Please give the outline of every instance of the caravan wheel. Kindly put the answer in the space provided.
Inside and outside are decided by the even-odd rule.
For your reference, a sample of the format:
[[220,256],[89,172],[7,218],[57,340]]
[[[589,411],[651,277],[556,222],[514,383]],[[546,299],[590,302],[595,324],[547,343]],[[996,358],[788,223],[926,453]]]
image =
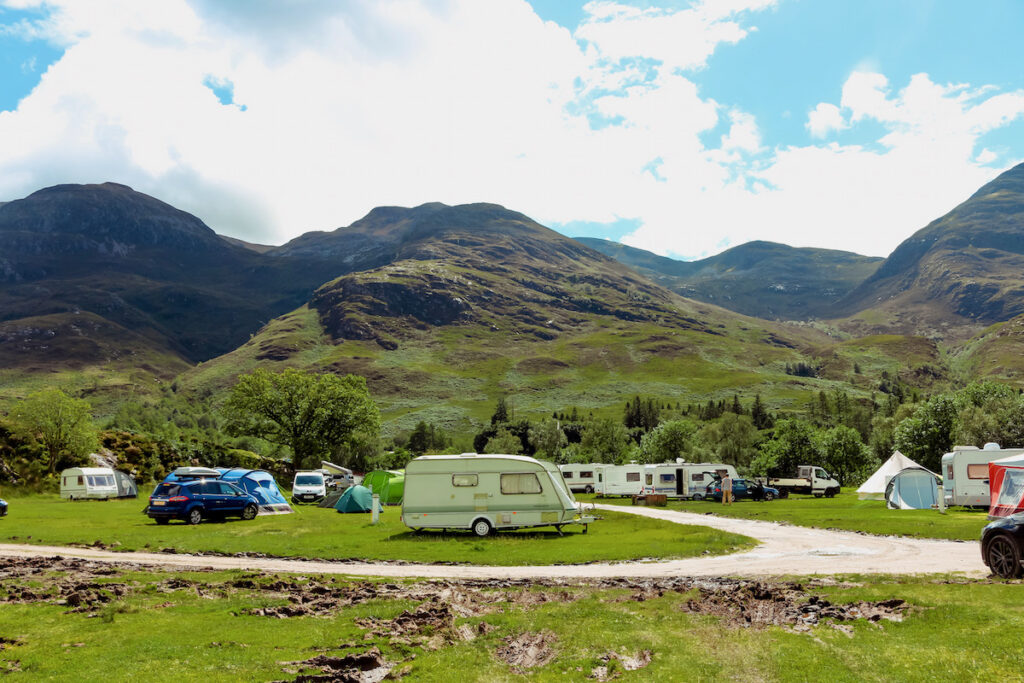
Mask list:
[[492,529],[490,522],[486,519],[480,518],[473,523],[472,529],[474,534],[480,537],[486,537],[491,533]]
[[692,498],[695,501],[699,501],[703,499],[703,495],[699,493],[695,493]]

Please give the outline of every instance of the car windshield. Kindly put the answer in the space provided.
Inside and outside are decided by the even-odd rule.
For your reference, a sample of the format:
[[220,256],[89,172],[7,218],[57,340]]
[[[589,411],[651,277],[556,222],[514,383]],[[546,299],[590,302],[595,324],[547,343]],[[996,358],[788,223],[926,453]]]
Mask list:
[[323,485],[323,478],[319,475],[298,475],[295,480],[295,485],[306,485],[308,486]]

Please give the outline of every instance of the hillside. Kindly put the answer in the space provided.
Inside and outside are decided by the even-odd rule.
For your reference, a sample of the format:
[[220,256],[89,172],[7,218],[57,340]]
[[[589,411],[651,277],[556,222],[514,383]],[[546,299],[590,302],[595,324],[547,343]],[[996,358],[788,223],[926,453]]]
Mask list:
[[687,297],[711,303],[747,315],[774,320],[809,320],[829,317],[837,303],[878,268],[883,259],[834,250],[792,247],[772,242],[756,241],[743,244],[702,260],[686,262],[660,256],[610,241],[590,238],[578,238],[581,242],[623,263],[668,289]]
[[478,204],[450,207],[433,204],[414,208],[376,210],[350,228],[306,237],[288,247],[291,255],[317,241],[314,252],[359,260],[390,259],[384,265],[340,276],[321,286],[304,306],[269,323],[237,350],[204,363],[181,378],[184,389],[219,391],[256,366],[275,368],[288,366],[364,374],[393,428],[408,428],[423,419],[464,431],[489,414],[497,397],[507,394],[519,412],[543,416],[556,409],[617,410],[626,396],[644,394],[678,402],[767,391],[784,403],[832,382],[785,375],[785,365],[804,359],[803,351],[830,344],[828,337],[811,329],[768,323],[678,296],[620,264],[519,214],[494,205]]
[[917,232],[898,246],[879,268],[837,306],[837,315],[847,316],[841,323],[844,329],[858,335],[873,332],[918,334],[954,342],[966,339],[991,324],[1011,319],[1024,313],[1024,167],[1023,163],[1005,172],[948,213]]

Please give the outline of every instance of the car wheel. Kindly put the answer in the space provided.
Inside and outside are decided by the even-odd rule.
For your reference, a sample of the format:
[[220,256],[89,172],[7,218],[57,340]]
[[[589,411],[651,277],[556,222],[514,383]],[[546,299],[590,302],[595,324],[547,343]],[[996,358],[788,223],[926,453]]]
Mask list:
[[170,522],[169,518],[156,518],[155,520],[158,525],[166,525]]
[[472,528],[474,535],[481,537],[486,537],[491,533],[492,529],[490,522],[486,519],[482,518],[475,521]]
[[764,499],[765,501],[769,501],[773,500],[775,496],[772,492],[768,491],[767,490],[764,494]]
[[255,518],[258,513],[258,507],[254,504],[248,504],[243,510],[241,515],[243,520],[251,520]]
[[188,514],[186,520],[188,524],[195,525],[199,524],[202,520],[203,516],[202,511],[198,507],[192,509]]
[[1020,551],[1016,544],[1008,537],[1004,535],[998,535],[989,542],[987,549],[988,564],[992,572],[1002,578],[1009,579],[1018,578],[1021,574],[1022,569],[1020,563]]

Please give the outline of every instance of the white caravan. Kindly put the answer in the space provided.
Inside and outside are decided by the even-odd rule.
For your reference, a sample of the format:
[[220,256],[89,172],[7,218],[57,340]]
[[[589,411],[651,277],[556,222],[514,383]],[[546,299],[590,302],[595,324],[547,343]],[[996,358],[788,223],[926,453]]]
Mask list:
[[993,461],[1017,455],[1024,454],[1024,449],[1001,449],[997,443],[986,443],[982,449],[972,446],[955,446],[953,452],[944,454],[941,459],[941,470],[943,481],[943,489],[946,505],[989,507],[990,503],[989,472],[988,464]]
[[595,490],[598,496],[628,496],[639,495],[643,493],[644,483],[647,479],[646,470],[654,466],[631,463],[624,465],[603,465],[597,468],[597,480],[595,484]]
[[682,498],[700,500],[705,497],[707,485],[713,481],[727,475],[734,479],[739,478],[734,466],[721,463],[692,463],[678,462],[674,464],[668,463],[655,465],[653,475],[653,490],[647,492],[662,494],[675,498]]
[[575,493],[594,493],[596,489],[597,475],[597,469],[606,465],[598,463],[589,463],[585,464],[564,464],[558,466],[565,480],[571,491]]
[[61,472],[61,480],[60,497],[69,500],[96,499],[105,500],[118,497],[118,489],[113,469],[108,468],[68,468]]
[[416,531],[423,529],[469,529],[479,536],[486,536],[494,530],[553,525],[560,533],[562,526],[573,524],[587,525],[596,519],[592,516],[584,515],[556,466],[527,456],[470,453],[458,455],[441,455],[421,456],[410,461],[405,468],[405,482],[402,506],[402,522]]
[[737,472],[733,466],[720,463],[678,463],[610,465],[600,466],[597,471],[596,493],[602,496],[627,496],[653,494],[662,494],[675,498],[689,498],[699,500],[706,496],[706,485],[725,474],[737,479]]
[[342,490],[346,489],[356,483],[352,470],[332,463],[327,461],[322,461],[320,472],[324,474],[327,487]]

